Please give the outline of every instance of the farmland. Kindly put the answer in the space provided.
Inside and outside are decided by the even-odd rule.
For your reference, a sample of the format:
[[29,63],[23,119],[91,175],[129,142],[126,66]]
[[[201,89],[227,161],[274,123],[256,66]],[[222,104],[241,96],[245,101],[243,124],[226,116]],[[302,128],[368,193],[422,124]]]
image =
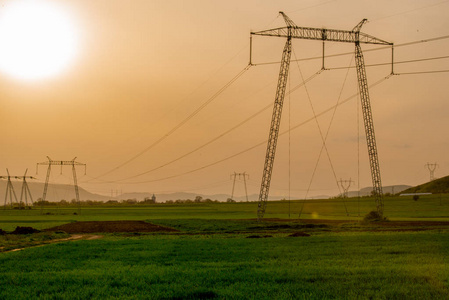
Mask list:
[[[102,238],[88,239],[89,235],[75,241],[63,241],[71,234],[63,232],[44,232],[23,236],[5,235],[0,238],[4,250],[14,248],[14,243],[25,250],[0,253],[1,266],[0,295],[1,299],[46,298],[92,298],[151,299],[224,298],[283,299],[302,298],[447,299],[449,295],[449,201],[446,195],[430,196],[415,201],[411,198],[392,197],[385,200],[385,213],[390,221],[378,223],[363,223],[359,222],[366,213],[373,209],[372,198],[348,199],[343,203],[341,199],[309,202],[289,201],[269,202],[264,223],[255,221],[255,203],[220,203],[179,205],[115,206],[81,207],[81,214],[73,214],[77,210],[72,207],[45,208],[43,216],[40,210],[0,210],[0,228],[10,232],[17,226],[29,226],[41,230],[74,222],[109,221],[146,221],[156,225],[171,228],[172,232],[130,232],[100,233]],[[302,209],[302,218],[298,221],[298,212]]]

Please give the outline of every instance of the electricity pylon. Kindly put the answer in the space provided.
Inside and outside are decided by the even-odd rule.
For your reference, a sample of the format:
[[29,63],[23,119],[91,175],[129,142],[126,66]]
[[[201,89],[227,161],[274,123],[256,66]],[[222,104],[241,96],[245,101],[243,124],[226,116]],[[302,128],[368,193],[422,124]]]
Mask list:
[[[55,161],[51,159],[51,158],[47,156],[48,161],[47,162],[37,163],[36,169],[36,173],[37,175],[39,165],[48,165],[47,173],[44,188],[42,200],[42,204],[43,204],[46,199],[47,192],[49,179],[51,172],[51,166],[54,165],[60,165],[61,169],[60,173],[62,174],[62,168],[64,165],[68,165],[72,166],[72,170],[76,199],[77,202],[80,210],[80,206],[79,191],[78,187],[76,171],[76,167],[74,166],[84,166],[85,170],[85,175],[86,173],[86,164],[78,162],[75,161],[76,157],[72,160],[68,161]],[[41,210],[43,209],[43,205],[41,205]]]
[[435,180],[434,173],[436,169],[438,166],[438,164],[436,163],[428,163],[424,166],[428,166],[427,167],[430,173],[430,181],[431,181]]
[[[8,175],[6,176],[0,176],[0,179],[8,179],[5,198],[5,202],[4,204],[6,209],[7,200],[8,196],[9,195],[11,207],[13,207],[13,203],[12,198],[13,195],[15,200],[18,205],[19,205],[19,210],[23,208],[28,207],[28,195],[30,198],[31,202],[31,206],[34,204],[32,198],[32,196],[25,178],[34,179],[36,179],[34,177],[30,176],[26,176],[28,169],[26,169],[25,174],[22,176],[11,176],[8,169],[6,169]],[[20,179],[22,179],[22,189],[20,199],[20,203],[17,199],[15,191],[13,185],[11,181],[11,178]],[[23,200],[25,197],[25,206]]]
[[343,195],[342,193],[343,198],[348,198],[348,192],[350,187],[352,183],[355,183],[351,179],[347,180],[340,179],[338,182],[342,188],[343,190]]
[[15,176],[16,179],[22,179],[22,187],[20,199],[20,205],[22,208],[23,204],[23,198],[25,198],[25,206],[29,207],[28,206],[28,195],[29,197],[31,202],[31,206],[33,206],[34,205],[32,195],[28,186],[28,184],[26,180],[27,178],[32,179],[36,179],[35,177],[26,175],[28,170],[27,168],[23,176]]
[[6,176],[0,176],[0,179],[8,179],[7,184],[5,197],[4,208],[6,209],[7,202],[8,196],[9,194],[10,205],[11,203],[11,208],[13,208],[13,195],[15,200],[15,201],[18,205],[18,203],[15,191],[11,181],[11,178],[14,176],[10,176],[9,171],[10,170],[6,169],[8,175]]
[[248,195],[247,191],[246,178],[250,179],[249,178],[249,174],[246,174],[246,172],[240,173],[233,172],[235,173],[231,174],[231,179],[234,178],[233,183],[231,198],[233,201],[234,192],[235,188],[235,184],[237,176],[240,180],[241,176],[243,177],[245,190],[246,200],[248,203]]
[[278,28],[255,32],[251,32],[251,36],[255,35],[287,38],[282,57],[277,88],[275,98],[272,118],[260,191],[257,216],[259,220],[264,216],[268,197],[279,129],[291,55],[291,42],[292,38],[300,39],[317,40],[323,41],[323,51],[325,41],[342,42],[355,44],[356,63],[357,74],[364,121],[373,186],[378,215],[383,216],[383,196],[379,164],[368,87],[364,60],[360,44],[372,44],[389,45],[393,46],[393,44],[361,32],[360,29],[367,20],[365,19],[355,26],[352,31],[320,28],[299,27],[289,18],[282,12],[280,12],[287,26]]

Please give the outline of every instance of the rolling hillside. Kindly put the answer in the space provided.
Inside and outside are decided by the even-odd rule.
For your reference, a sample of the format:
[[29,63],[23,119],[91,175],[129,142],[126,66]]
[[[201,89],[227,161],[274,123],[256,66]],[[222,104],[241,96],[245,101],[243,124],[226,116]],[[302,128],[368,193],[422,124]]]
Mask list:
[[[48,187],[46,200],[53,202],[55,201],[59,201],[62,199],[69,201],[75,198],[75,191],[73,185],[57,184],[53,184],[49,183]],[[79,188],[79,192],[80,200],[105,201],[110,200],[111,197],[91,193],[80,187]],[[43,196],[44,183],[38,182],[27,182],[34,202],[35,201]],[[0,205],[4,205],[7,182],[6,180],[0,180],[0,198],[1,200]],[[14,189],[18,202],[20,199],[22,188],[22,182],[16,181],[12,182]],[[10,201],[8,196],[7,204]],[[14,197],[13,198],[13,202],[15,202]]]
[[416,186],[402,191],[402,193],[431,193],[435,194],[442,193],[449,193],[449,176],[447,176]]

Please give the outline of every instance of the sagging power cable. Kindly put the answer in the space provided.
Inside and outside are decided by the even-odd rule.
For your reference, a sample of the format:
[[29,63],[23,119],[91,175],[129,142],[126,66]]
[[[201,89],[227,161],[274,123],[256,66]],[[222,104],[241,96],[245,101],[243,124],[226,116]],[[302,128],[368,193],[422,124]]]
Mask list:
[[[239,156],[267,143],[267,140],[265,140],[253,146],[229,156],[224,158],[200,167],[181,173],[161,178],[149,180],[134,182],[105,181],[103,183],[111,183],[134,184],[138,184],[156,182],[175,178],[190,174],[213,166],[229,160],[238,156]],[[310,118],[292,127],[288,130],[279,133],[279,137],[287,133],[291,130],[294,130],[302,126],[303,126],[317,118],[335,109],[336,106],[340,106],[358,96],[358,93],[357,93],[350,96],[344,100],[339,102],[338,104],[334,105]],[[381,79],[369,86],[369,88],[373,88],[392,76],[390,75]]]
[[[442,36],[423,40],[419,40],[400,44],[395,44],[394,47],[395,48],[406,46],[415,45],[415,44],[431,42],[437,41],[449,38],[449,35],[445,35],[447,36]],[[374,51],[384,50],[386,49],[391,50],[391,46],[381,46],[383,47],[378,47],[370,49],[364,50],[364,53]],[[346,53],[342,53],[327,55],[325,55],[324,58],[338,57],[340,56],[353,55],[353,52],[344,52]],[[323,59],[323,56],[314,56],[316,57],[303,58],[295,60],[291,60],[294,61],[302,61],[319,60]],[[269,65],[276,64],[280,64],[279,60],[278,62],[253,63],[254,66]]]
[[[273,103],[271,103],[264,107],[246,119],[236,125],[200,146],[170,161],[160,165],[154,168],[138,174],[125,178],[113,181],[105,181],[101,180],[101,183],[119,183],[123,181],[131,179],[142,176],[162,168],[182,159],[192,154],[209,145],[242,126],[262,113],[273,106]],[[303,82],[293,87],[287,94],[288,95],[295,91],[309,82],[322,72],[322,70],[315,73]]]
[[221,94],[238,79],[248,70],[250,69],[251,65],[248,65],[242,70],[221,88],[205,102],[182,121],[179,123],[168,132],[152,144],[141,151],[129,159],[112,169],[106,172],[99,176],[93,178],[94,179],[98,179],[107,175],[119,169],[133,161],[144,154],[174,133],[202,110],[214,100]]

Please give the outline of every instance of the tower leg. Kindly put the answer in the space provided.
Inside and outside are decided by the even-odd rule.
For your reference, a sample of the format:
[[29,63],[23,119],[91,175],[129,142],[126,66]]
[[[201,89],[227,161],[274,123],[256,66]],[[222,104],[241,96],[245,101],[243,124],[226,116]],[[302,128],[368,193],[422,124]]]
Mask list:
[[46,180],[44,186],[43,194],[41,204],[41,214],[43,213],[43,209],[44,203],[45,202],[47,193],[48,187],[49,178],[51,173],[51,164],[49,163],[46,176]]
[[283,104],[287,82],[288,75],[291,55],[291,37],[288,37],[283,52],[277,88],[269,136],[264,167],[260,191],[257,215],[259,221],[264,215],[268,198],[272,172],[280,124]]
[[377,211],[380,217],[383,217],[383,195],[377,149],[371,108],[366,72],[363,55],[360,45],[357,41],[355,47],[356,66],[358,79],[360,96],[361,100],[364,123],[368,150],[374,195],[376,201]]
[[73,163],[72,167],[74,183],[76,198],[76,200],[78,204],[78,213],[82,212],[81,211],[80,200],[79,195],[79,191],[77,182],[76,169],[74,164]]
[[236,174],[234,171],[233,177],[234,177],[232,189],[231,198],[233,200],[234,193],[235,187],[236,178]]
[[246,181],[246,174],[244,171],[243,175],[244,181],[245,191],[246,199],[247,203],[249,201],[248,198],[247,188]]

